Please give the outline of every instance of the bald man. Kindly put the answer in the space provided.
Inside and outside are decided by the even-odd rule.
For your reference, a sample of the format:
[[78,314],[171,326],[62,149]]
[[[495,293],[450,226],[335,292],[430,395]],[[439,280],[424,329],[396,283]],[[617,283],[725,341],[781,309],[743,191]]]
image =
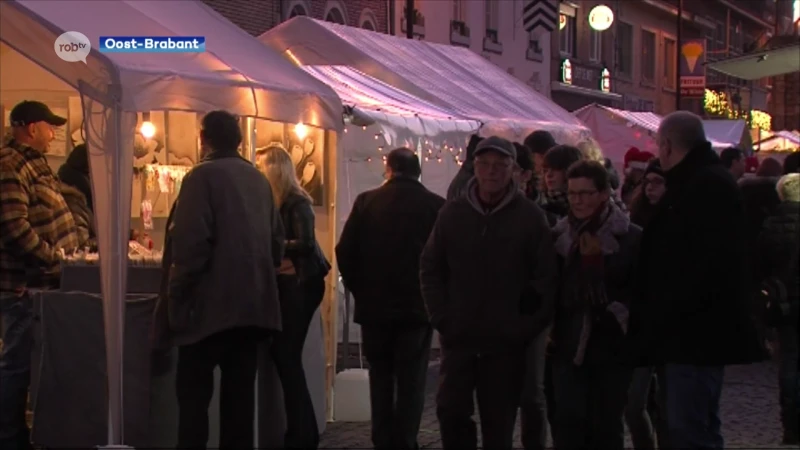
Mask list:
[[743,202],[736,183],[707,140],[701,119],[692,113],[680,111],[664,117],[658,131],[659,160],[665,172],[667,191],[661,202],[661,209],[643,234],[639,282],[640,292],[630,310],[631,329],[629,334],[640,366],[662,365],[666,384],[666,410],[670,447],[723,449],[724,443],[720,428],[719,406],[725,365],[755,362],[761,357],[757,336],[747,305],[751,292],[746,261]]

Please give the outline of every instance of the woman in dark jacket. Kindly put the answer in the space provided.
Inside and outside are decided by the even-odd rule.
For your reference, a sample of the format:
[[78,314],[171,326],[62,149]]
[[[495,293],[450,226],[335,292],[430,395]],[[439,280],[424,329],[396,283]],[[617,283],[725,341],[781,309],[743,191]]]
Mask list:
[[262,170],[271,184],[275,205],[279,207],[286,235],[286,252],[277,276],[282,318],[283,330],[275,339],[271,347],[272,356],[283,387],[287,425],[284,448],[290,449],[316,449],[319,444],[318,424],[306,380],[302,360],[304,345],[312,318],[322,301],[325,291],[325,279],[331,267],[321,251],[315,236],[315,219],[310,196],[301,188],[294,166],[288,153],[279,147],[269,147],[261,152]]
[[611,199],[611,190],[607,172],[601,163],[596,161],[579,161],[568,169],[566,195],[569,201],[569,215],[558,222],[554,229],[555,245],[562,267],[561,293],[557,305],[553,334],[556,345],[553,366],[553,378],[557,405],[553,445],[557,449],[593,449],[622,450],[624,446],[624,431],[623,416],[632,369],[622,357],[627,329],[628,306],[634,289],[634,269],[639,248],[641,231]]
[[650,162],[645,170],[642,181],[643,189],[635,196],[631,206],[631,221],[635,224],[643,228],[647,226],[657,210],[661,198],[666,191],[666,181],[659,161],[656,159]]
[[58,178],[64,183],[73,187],[83,194],[90,211],[93,211],[93,200],[87,149],[85,144],[79,144],[73,148],[64,164],[58,169]]
[[798,445],[798,424],[800,420],[800,379],[798,379],[798,325],[800,305],[800,174],[794,173],[782,177],[778,183],[777,190],[782,202],[765,221],[758,242],[762,273],[765,278],[774,278],[785,287],[785,303],[788,313],[779,323],[770,323],[776,327],[778,332],[780,365],[779,370],[779,378],[781,417],[784,432],[783,445]]

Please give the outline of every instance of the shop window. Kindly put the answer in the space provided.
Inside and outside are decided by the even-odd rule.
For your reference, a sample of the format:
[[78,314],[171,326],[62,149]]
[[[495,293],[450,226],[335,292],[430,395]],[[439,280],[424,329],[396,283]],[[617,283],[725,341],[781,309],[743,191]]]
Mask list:
[[308,15],[306,10],[304,6],[300,4],[296,4],[291,9],[289,14],[289,18],[292,18],[298,16],[306,16]]
[[462,22],[466,22],[466,0],[452,0],[453,4],[453,21]]
[[377,21],[374,13],[368,7],[362,11],[359,21],[361,28],[372,31],[377,31]]
[[619,21],[617,27],[616,32],[617,52],[616,71],[618,75],[631,79],[633,75],[633,46],[634,38],[632,25]]
[[539,39],[540,36],[537,31],[533,30],[529,32],[529,42],[528,47],[526,51],[526,57],[528,60],[540,62],[543,61],[543,53]]
[[590,52],[589,57],[591,62],[600,62],[603,60],[602,49],[602,32],[594,30],[590,30]]
[[643,82],[652,83],[655,81],[656,65],[656,34],[647,30],[642,30],[641,37],[641,50],[642,54],[641,63],[641,77]]
[[569,56],[574,56],[575,54],[576,20],[574,16],[561,13],[559,20],[559,49],[562,55]]
[[669,89],[676,89],[676,66],[677,62],[676,41],[671,38],[665,37],[664,39],[663,82],[663,86]]

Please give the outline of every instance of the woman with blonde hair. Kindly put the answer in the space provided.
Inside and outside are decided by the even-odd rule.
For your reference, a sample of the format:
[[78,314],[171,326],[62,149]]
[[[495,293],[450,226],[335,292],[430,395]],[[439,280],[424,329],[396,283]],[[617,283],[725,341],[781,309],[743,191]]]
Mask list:
[[284,448],[316,449],[319,444],[318,426],[312,401],[308,389],[302,362],[303,349],[311,319],[323,299],[325,288],[325,278],[331,267],[323,254],[315,237],[315,219],[310,195],[301,188],[291,156],[283,149],[275,145],[257,151],[258,166],[271,184],[275,205],[279,208],[286,235],[286,251],[277,276],[283,328],[271,345],[271,354],[283,387],[287,426],[285,435]]

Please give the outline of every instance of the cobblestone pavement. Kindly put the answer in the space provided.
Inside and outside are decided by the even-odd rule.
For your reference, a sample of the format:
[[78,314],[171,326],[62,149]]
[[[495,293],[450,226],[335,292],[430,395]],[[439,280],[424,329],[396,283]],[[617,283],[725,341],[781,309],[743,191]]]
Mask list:
[[[781,432],[779,417],[777,375],[777,366],[773,363],[764,363],[746,366],[734,366],[726,369],[723,396],[721,409],[726,448],[752,449],[793,448],[780,446]],[[372,449],[369,422],[359,423],[329,422],[319,448],[338,449]],[[438,366],[434,362],[429,370],[425,411],[422,420],[419,441],[422,448],[440,448],[441,444],[435,415],[434,396],[436,385]],[[516,446],[521,448],[519,437],[519,427],[517,427]],[[626,446],[631,446],[628,438]]]

